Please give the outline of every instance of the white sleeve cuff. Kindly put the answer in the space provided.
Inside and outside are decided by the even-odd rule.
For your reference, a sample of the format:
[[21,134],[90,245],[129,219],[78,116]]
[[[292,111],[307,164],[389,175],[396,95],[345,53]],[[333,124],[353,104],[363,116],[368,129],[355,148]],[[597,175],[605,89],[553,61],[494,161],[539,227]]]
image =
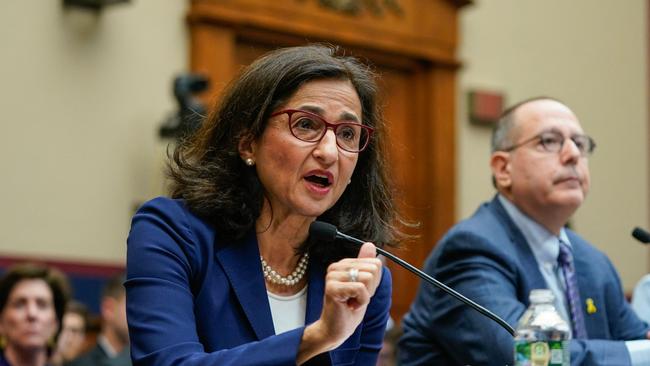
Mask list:
[[650,365],[650,340],[635,340],[633,341],[626,341],[625,344],[629,352],[632,366]]

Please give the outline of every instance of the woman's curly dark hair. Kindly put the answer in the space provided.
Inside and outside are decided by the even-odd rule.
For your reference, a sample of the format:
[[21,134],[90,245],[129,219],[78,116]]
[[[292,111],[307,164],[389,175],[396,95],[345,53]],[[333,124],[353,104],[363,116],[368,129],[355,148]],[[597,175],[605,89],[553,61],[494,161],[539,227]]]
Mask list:
[[[287,102],[301,86],[312,80],[331,79],[349,80],[354,87],[361,102],[363,123],[374,128],[375,132],[367,148],[360,155],[350,183],[336,204],[317,219],[337,226],[340,230],[381,246],[398,242],[404,235],[394,226],[398,219],[386,170],[384,141],[385,137],[384,123],[377,99],[377,87],[373,71],[354,57],[346,56],[337,46],[309,45],[272,51],[245,68],[240,76],[230,83],[216,109],[203,123],[196,133],[181,142],[174,151],[169,166],[169,174],[172,179],[171,192],[173,198],[184,199],[191,210],[212,223],[222,237],[237,241],[253,229],[263,204],[263,189],[254,168],[246,166],[240,157],[238,146],[240,139],[248,137],[259,139],[266,128],[270,114]],[[350,255],[358,250],[344,245],[320,245],[309,239],[299,250],[311,252],[313,259],[319,258],[328,263]]]

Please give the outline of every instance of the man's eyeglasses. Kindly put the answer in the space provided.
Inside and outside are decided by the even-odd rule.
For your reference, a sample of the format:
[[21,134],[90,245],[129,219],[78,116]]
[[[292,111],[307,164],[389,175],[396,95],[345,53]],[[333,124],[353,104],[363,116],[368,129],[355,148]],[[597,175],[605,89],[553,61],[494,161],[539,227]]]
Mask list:
[[292,135],[302,141],[309,142],[320,142],[325,135],[329,127],[335,132],[337,146],[346,151],[354,153],[358,153],[364,150],[367,146],[374,129],[368,126],[362,124],[350,122],[345,122],[334,124],[328,122],[319,115],[302,110],[286,109],[272,114],[271,117],[277,116],[283,114],[287,114],[289,126]]
[[[563,134],[558,131],[545,131],[510,147],[500,150],[508,152],[512,151],[530,142],[537,140],[544,150],[548,152],[555,153],[559,152],[562,148],[566,140]],[[581,156],[588,156],[593,152],[596,146],[595,142],[590,136],[578,134],[570,137],[570,140],[573,142],[580,152]]]

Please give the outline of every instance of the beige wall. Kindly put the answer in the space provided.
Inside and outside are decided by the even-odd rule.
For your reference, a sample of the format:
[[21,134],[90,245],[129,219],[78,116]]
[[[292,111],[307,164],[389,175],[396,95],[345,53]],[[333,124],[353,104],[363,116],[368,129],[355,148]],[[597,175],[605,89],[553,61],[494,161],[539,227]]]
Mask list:
[[466,116],[465,92],[471,88],[495,89],[504,92],[509,104],[536,95],[548,95],[562,99],[576,112],[586,131],[594,137],[598,146],[590,162],[592,178],[592,190],[586,202],[573,219],[575,229],[609,255],[620,272],[627,291],[648,269],[648,250],[631,239],[630,232],[635,225],[648,227],[648,131],[646,69],[646,0],[576,0],[572,1],[558,0],[532,1],[512,0],[477,0],[475,5],[464,10],[461,21],[462,37],[460,56],[464,64],[459,83],[458,114],[458,217],[466,217],[474,211],[478,203],[491,198],[494,193],[489,180],[488,156],[490,130],[469,125]]
[[134,0],[130,4],[111,7],[98,14],[63,9],[59,0],[5,0],[0,3],[0,44],[3,50],[0,59],[0,103],[2,131],[0,135],[0,254],[92,259],[110,263],[122,263],[125,255],[125,241],[134,204],[160,191],[160,151],[164,149],[156,136],[157,126],[175,108],[170,86],[173,75],[184,70],[187,62],[187,34],[184,17],[187,0]]
[[[185,22],[186,0],[134,0],[129,4],[110,7],[97,16],[77,11],[64,11],[59,0],[6,0],[0,2],[0,43],[4,48],[0,63],[0,108],[2,112],[0,140],[0,255],[35,255],[122,263],[125,241],[134,204],[162,192],[160,171],[164,144],[155,136],[161,121],[175,109],[170,84],[174,75],[186,69],[188,43]],[[586,130],[598,141],[598,149],[591,162],[594,185],[588,201],[575,217],[575,228],[611,256],[620,271],[628,290],[648,268],[646,250],[628,236],[633,225],[648,226],[648,182],[645,0],[556,0],[534,1],[510,0],[476,0],[476,4],[463,10],[461,59],[465,62],[459,82],[458,115],[458,218],[469,216],[478,203],[493,196],[487,164],[489,131],[469,125],[465,117],[464,92],[475,86],[502,90],[511,101],[545,93],[565,100],[580,117]]]

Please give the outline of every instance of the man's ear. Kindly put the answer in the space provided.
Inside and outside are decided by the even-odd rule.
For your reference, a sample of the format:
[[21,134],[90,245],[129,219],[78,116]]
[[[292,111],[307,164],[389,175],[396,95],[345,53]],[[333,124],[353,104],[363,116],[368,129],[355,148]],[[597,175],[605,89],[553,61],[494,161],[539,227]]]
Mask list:
[[495,185],[498,190],[502,190],[503,189],[508,190],[512,183],[511,177],[510,156],[509,152],[497,151],[491,155],[490,164]]
[[251,134],[247,134],[240,138],[238,145],[239,154],[242,160],[246,161],[247,159],[251,159],[255,160],[256,143],[254,138]]

